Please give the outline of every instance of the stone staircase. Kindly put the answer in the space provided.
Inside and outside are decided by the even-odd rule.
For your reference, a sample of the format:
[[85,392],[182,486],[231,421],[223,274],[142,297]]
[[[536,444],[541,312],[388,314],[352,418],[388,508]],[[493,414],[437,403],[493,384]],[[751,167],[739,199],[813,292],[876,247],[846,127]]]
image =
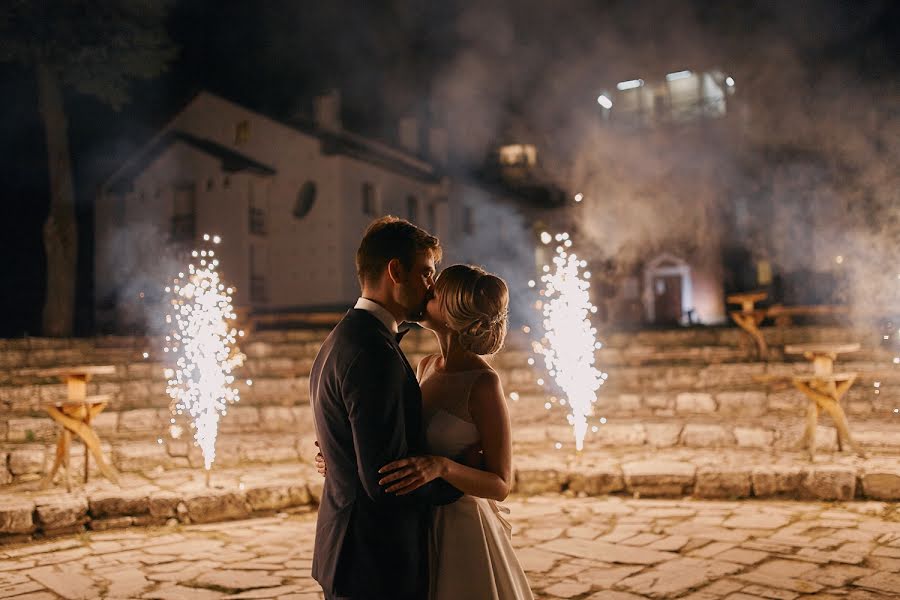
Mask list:
[[[598,450],[626,449],[672,452],[679,449],[751,450],[776,453],[789,451],[801,437],[806,400],[793,388],[769,389],[757,379],[809,371],[807,361],[782,355],[783,344],[819,341],[860,341],[863,349],[838,365],[861,375],[844,402],[854,436],[871,454],[900,455],[900,416],[893,411],[900,405],[900,367],[892,362],[898,352],[876,332],[839,327],[764,328],[773,355],[761,362],[750,340],[737,328],[704,328],[608,334],[597,356],[599,366],[610,375],[598,396],[595,418],[606,417],[596,433],[589,433],[585,443]],[[33,338],[0,342],[0,485],[36,480],[50,466],[56,433],[55,424],[41,411],[41,404],[65,397],[65,386],[56,380],[35,378],[27,369],[78,364],[114,364],[116,375],[98,376],[89,386],[88,394],[112,394],[110,406],[93,423],[117,469],[135,473],[202,466],[202,459],[187,429],[179,440],[169,436],[169,413],[160,339],[103,337],[90,339],[56,340]],[[242,399],[223,418],[216,450],[216,466],[310,460],[314,453],[312,424],[308,403],[308,373],[325,331],[259,331],[241,346],[248,359],[236,376]],[[544,407],[551,392],[535,383],[542,374],[528,364],[528,339],[516,332],[495,362],[509,398],[517,454],[552,452],[557,441],[570,450],[572,434],[561,406]],[[404,339],[403,347],[413,363],[438,349],[430,333],[416,330]],[[835,451],[835,432],[824,417],[816,439],[822,452]],[[83,447],[73,444],[73,469],[81,473]]]

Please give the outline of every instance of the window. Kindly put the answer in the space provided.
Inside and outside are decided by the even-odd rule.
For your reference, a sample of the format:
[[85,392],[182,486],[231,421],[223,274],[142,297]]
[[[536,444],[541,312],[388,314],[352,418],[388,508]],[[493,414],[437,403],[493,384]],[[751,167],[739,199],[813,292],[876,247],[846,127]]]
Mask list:
[[173,209],[171,223],[170,233],[172,241],[179,242],[194,242],[196,231],[196,201],[194,184],[177,186],[174,195]]
[[241,145],[249,141],[250,135],[250,121],[244,120],[237,123],[235,127],[234,141],[235,145]]
[[251,234],[262,235],[266,235],[266,213],[263,199],[259,197],[259,191],[256,187],[253,182],[248,182],[248,194],[249,198],[248,205],[248,229]]
[[472,208],[469,206],[463,206],[462,223],[462,230],[464,234],[471,235],[474,233],[475,224],[474,223],[474,216]]
[[502,166],[536,166],[537,154],[535,146],[528,144],[511,144],[499,148],[499,161]]
[[301,219],[307,216],[313,207],[317,194],[317,187],[314,181],[307,181],[299,190],[293,209],[293,214],[295,218]]
[[377,197],[377,191],[374,184],[366,182],[362,184],[361,192],[362,204],[362,211],[364,215],[371,217],[376,217],[379,213]]
[[437,222],[436,205],[433,201],[427,205],[426,210],[426,219],[427,227],[432,234],[435,234],[437,229]]
[[251,244],[249,249],[250,275],[250,302],[265,302],[267,298],[266,282],[265,278],[266,256],[265,247],[257,246]]
[[411,195],[407,197],[407,217],[410,222],[415,223],[418,219],[418,200],[415,196]]

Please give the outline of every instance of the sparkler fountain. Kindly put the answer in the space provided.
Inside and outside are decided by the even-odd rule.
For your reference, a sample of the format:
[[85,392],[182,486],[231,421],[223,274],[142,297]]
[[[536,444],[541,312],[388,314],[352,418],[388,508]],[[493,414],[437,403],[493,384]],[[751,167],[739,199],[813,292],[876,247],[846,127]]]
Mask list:
[[219,262],[212,247],[220,243],[220,236],[203,235],[204,242],[212,242],[212,246],[192,252],[193,261],[164,290],[171,295],[170,311],[165,320],[173,328],[166,339],[164,351],[174,356],[177,368],[167,370],[168,381],[167,392],[172,400],[171,432],[174,438],[180,436],[180,429],[176,424],[176,416],[188,413],[196,444],[202,451],[206,473],[206,485],[209,486],[210,470],[215,459],[215,446],[219,419],[226,414],[228,404],[239,402],[239,391],[232,387],[234,380],[232,370],[243,363],[244,356],[236,347],[236,338],[244,334],[230,325],[236,317],[231,303],[233,290],[221,282],[217,269]]
[[[608,376],[596,368],[594,354],[602,346],[596,339],[596,330],[588,318],[598,310],[589,302],[590,272],[582,270],[588,265],[570,250],[572,244],[568,232],[552,236],[544,231],[540,240],[546,245],[557,242],[552,265],[543,266],[541,298],[535,305],[543,314],[543,339],[532,344],[535,353],[542,355],[548,372],[565,396],[558,403],[571,409],[566,418],[573,429],[577,452],[582,451],[588,427],[588,417],[592,416],[597,391]],[[543,386],[543,378],[537,381]],[[544,406],[548,409],[552,406],[548,403]],[[591,430],[598,431],[595,425]],[[535,282],[528,282],[533,287]]]

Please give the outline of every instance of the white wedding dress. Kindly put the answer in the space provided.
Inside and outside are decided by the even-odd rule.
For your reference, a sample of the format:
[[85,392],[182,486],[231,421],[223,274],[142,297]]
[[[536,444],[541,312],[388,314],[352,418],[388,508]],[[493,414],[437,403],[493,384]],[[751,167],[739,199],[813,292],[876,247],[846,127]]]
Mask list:
[[[510,511],[493,500],[465,495],[455,503],[436,507],[430,538],[429,558],[430,566],[430,600],[460,600],[464,599],[505,600],[533,600],[524,571],[517,559],[510,540],[511,526],[500,513]],[[465,449],[481,439],[469,413],[468,402],[471,388],[476,379],[488,370],[484,369],[455,372],[437,372],[435,356],[428,356],[420,382],[423,399],[423,414],[429,453],[459,461]]]

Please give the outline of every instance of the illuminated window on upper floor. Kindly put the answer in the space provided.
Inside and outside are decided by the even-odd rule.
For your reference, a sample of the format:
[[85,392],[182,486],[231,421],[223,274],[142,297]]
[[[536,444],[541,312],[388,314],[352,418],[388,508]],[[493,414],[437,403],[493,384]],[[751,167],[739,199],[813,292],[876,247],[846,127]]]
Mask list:
[[247,119],[239,122],[235,125],[234,142],[237,145],[241,145],[249,141],[251,129],[250,128],[250,123]]
[[537,156],[536,148],[532,145],[528,144],[513,144],[503,146],[499,148],[499,161],[502,166],[533,166],[536,164]]

